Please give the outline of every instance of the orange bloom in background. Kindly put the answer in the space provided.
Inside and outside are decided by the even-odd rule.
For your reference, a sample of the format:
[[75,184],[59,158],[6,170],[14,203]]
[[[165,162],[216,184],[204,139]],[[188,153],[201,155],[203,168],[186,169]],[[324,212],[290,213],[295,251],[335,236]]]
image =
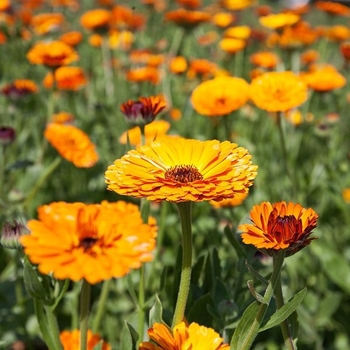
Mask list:
[[180,5],[188,8],[193,10],[194,9],[199,8],[201,5],[201,0],[176,0],[176,3]]
[[180,138],[176,140],[154,141],[149,145],[142,146],[136,150],[132,150],[109,166],[105,174],[108,189],[119,194],[156,201],[184,202],[191,201],[220,200],[234,197],[238,194],[247,192],[257,174],[257,167],[251,163],[251,156],[246,149],[228,141],[222,142],[216,140],[204,141]]
[[27,54],[27,58],[31,64],[39,64],[44,65],[51,68],[56,68],[65,65],[67,65],[79,59],[79,55],[77,53],[73,48],[66,44],[60,41],[51,41],[47,42],[41,41],[43,42],[39,42],[32,47]]
[[148,329],[148,334],[152,342],[147,341],[143,342],[139,345],[139,350],[178,350],[182,349],[201,350],[229,350],[229,344],[223,343],[223,339],[214,329],[203,326],[193,322],[188,327],[183,321],[174,327],[172,331],[165,325],[160,323],[155,323],[152,327]]
[[72,125],[66,125],[54,123],[47,124],[44,134],[45,137],[49,142],[57,151],[62,157],[71,162],[77,167],[89,168],[95,165],[99,158],[94,145],[91,141],[87,134],[78,128]]
[[[55,82],[58,89],[63,90],[68,90],[75,91],[86,85],[87,81],[86,77],[82,68],[80,67],[67,67],[63,66],[58,68],[55,72]],[[53,87],[54,83],[53,72],[48,72],[43,80],[43,84],[45,88],[49,89]]]
[[1,30],[0,33],[0,45],[3,44],[5,44],[7,41],[7,37]]
[[350,188],[344,188],[342,192],[342,197],[345,202],[350,203]]
[[198,75],[202,76],[203,78],[207,78],[210,76],[214,76],[215,72],[218,70],[218,66],[213,62],[206,59],[192,59],[190,62],[188,72],[188,77],[190,78],[194,78]]
[[315,8],[316,8],[327,13],[331,15],[335,15],[346,16],[350,15],[350,9],[346,6],[336,2],[332,1],[317,1],[315,4]]
[[166,106],[166,102],[163,96],[157,95],[159,96],[141,97],[137,100],[129,100],[121,105],[120,109],[123,114],[128,125],[135,126],[135,125],[142,126],[151,123],[155,118]]
[[155,246],[155,240],[157,229],[154,223],[154,219],[149,220],[150,224],[143,224],[140,211],[136,205],[121,201],[113,203],[104,201],[100,204],[92,204],[56,202],[38,207],[38,220],[30,220],[27,225],[32,234],[22,236],[21,242],[27,255],[32,263],[37,264],[40,272],[46,274],[52,273],[55,278],[76,281],[83,279],[92,284],[113,278],[118,278],[124,276],[132,269],[139,268],[142,262],[151,261],[153,257],[151,253]]
[[178,25],[185,27],[193,28],[194,27],[200,24],[205,22],[209,22],[211,18],[210,14],[205,12],[199,11],[192,11],[181,8],[176,10],[170,11],[165,14],[165,19],[168,21],[173,22]]
[[249,84],[243,79],[235,77],[221,76],[204,82],[195,88],[191,96],[191,102],[194,109],[200,114],[213,117],[226,115],[242,107],[249,99]]
[[51,123],[64,124],[70,124],[74,121],[74,117],[71,113],[65,112],[60,112],[53,115],[52,115],[51,119]]
[[271,7],[267,5],[258,5],[255,9],[255,13],[260,17],[269,15],[273,12]]
[[[151,123],[146,125],[145,126],[145,144],[149,144],[153,141],[157,139],[158,140],[164,136],[167,133],[171,126],[169,122],[162,120],[156,120]],[[137,147],[141,146],[141,130],[139,126],[134,126],[136,127],[130,129],[126,131],[120,136],[119,141],[122,144],[127,144],[128,141],[132,145]]]
[[284,116],[286,120],[295,126],[298,126],[303,123],[304,119],[304,118],[300,110],[296,109],[292,109],[294,110],[290,110],[284,113]]
[[342,75],[330,64],[324,65],[311,67],[310,71],[301,75],[301,77],[311,89],[321,92],[331,91],[335,89],[340,88],[346,85],[346,78]]
[[[74,350],[79,349],[80,339],[80,332],[79,330],[75,330],[71,331],[65,330],[60,333],[60,340],[63,347],[63,350]],[[87,350],[93,350],[95,346],[99,345],[102,342],[100,350],[110,350],[112,349],[110,345],[106,342],[102,340],[100,336],[97,334],[93,334],[91,330],[88,330],[87,335]]]
[[135,38],[133,33],[131,31],[123,30],[121,31],[113,29],[109,31],[109,39],[108,37],[109,47],[112,49],[120,49],[125,51],[130,49],[133,43]]
[[253,5],[256,1],[254,0],[221,0],[221,5],[226,9],[234,11],[243,10]]
[[179,74],[184,73],[187,69],[188,66],[186,58],[183,56],[176,56],[171,59],[169,63],[169,71],[175,74]]
[[214,14],[212,17],[212,23],[218,27],[223,28],[225,28],[229,26],[233,23],[235,22],[236,18],[234,14],[226,12],[221,12]]
[[223,38],[219,43],[219,47],[224,51],[228,53],[233,54],[238,52],[244,49],[246,45],[246,41],[241,39],[231,38]]
[[0,11],[3,12],[7,11],[11,8],[11,4],[9,0],[1,0],[0,3]]
[[112,17],[111,12],[105,9],[94,9],[86,12],[80,17],[80,23],[85,29],[93,31],[104,32],[108,30],[110,23]]
[[259,205],[254,206],[250,213],[252,224],[244,224],[239,226],[239,230],[243,232],[241,236],[244,244],[253,244],[256,248],[261,250],[270,255],[274,251],[285,250],[287,256],[292,255],[300,250],[310,243],[315,238],[309,238],[313,230],[317,225],[318,214],[311,208],[306,209],[299,204],[295,204],[291,202],[287,203],[283,201],[277,203],[263,202]]
[[64,21],[64,16],[60,13],[41,13],[36,15],[32,18],[30,23],[33,28],[35,33],[41,35],[49,33],[55,31],[57,31],[63,23]]
[[37,84],[33,81],[28,79],[16,79],[11,83],[7,84],[1,88],[1,93],[6,96],[13,99],[18,99],[38,92],[38,88]]
[[172,108],[169,113],[170,114],[170,118],[175,121],[178,121],[182,119],[182,111],[178,108]]
[[60,36],[59,40],[72,47],[74,47],[76,46],[82,41],[83,37],[82,33],[78,31],[71,31],[65,33]]
[[344,41],[349,39],[350,37],[350,30],[347,26],[343,25],[336,25],[326,29],[325,36],[330,39],[336,41]]
[[248,193],[244,193],[238,194],[233,198],[225,199],[221,201],[211,201],[209,202],[213,207],[217,209],[221,208],[230,207],[240,206],[247,197],[249,193],[247,192]]
[[279,61],[279,57],[274,53],[272,52],[266,51],[264,52],[257,52],[251,55],[250,58],[250,62],[256,66],[268,69],[272,69],[276,67]]
[[89,44],[93,47],[100,47],[102,46],[103,38],[101,35],[97,34],[93,34],[89,36]]
[[349,62],[350,60],[350,42],[344,42],[340,44],[340,51],[345,61]]
[[138,82],[136,83],[144,82],[148,81],[155,85],[159,84],[161,80],[161,73],[159,69],[154,67],[150,67],[146,66],[147,67],[140,67],[132,69],[126,72],[126,79],[131,82]]
[[207,46],[211,45],[217,41],[219,37],[219,34],[215,31],[209,31],[204,34],[197,37],[197,42],[202,46]]
[[225,38],[234,38],[239,39],[246,40],[250,37],[251,33],[251,28],[248,26],[242,25],[244,26],[238,26],[227,28],[224,32],[224,34],[223,34]]
[[280,13],[278,14],[272,14],[265,16],[259,18],[259,20],[260,24],[267,28],[275,30],[278,29],[288,26],[290,26],[296,23],[300,20],[300,16],[290,13]]
[[300,59],[302,63],[303,64],[307,65],[311,64],[315,62],[319,59],[320,55],[320,54],[317,50],[311,49],[308,50],[304,52],[300,55]]
[[142,49],[140,50],[134,50],[130,53],[129,58],[129,59],[132,63],[139,64],[143,64],[154,67],[157,67],[163,64],[165,60],[165,56],[162,54],[153,54],[150,50],[146,50]]
[[271,112],[284,112],[300,105],[306,101],[307,97],[307,86],[303,80],[290,71],[285,71],[281,72],[270,72],[262,74],[253,80],[250,86],[250,97],[254,104],[261,109]]

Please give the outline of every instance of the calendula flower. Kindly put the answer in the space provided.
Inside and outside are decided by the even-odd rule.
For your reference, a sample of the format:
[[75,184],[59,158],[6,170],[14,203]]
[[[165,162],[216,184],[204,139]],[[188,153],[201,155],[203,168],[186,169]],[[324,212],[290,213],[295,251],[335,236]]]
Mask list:
[[106,32],[109,28],[110,22],[112,17],[111,12],[105,9],[94,9],[86,12],[82,15],[80,19],[80,23],[85,29],[93,31],[102,32]]
[[187,69],[188,66],[186,58],[183,56],[177,56],[173,58],[172,58],[169,63],[169,71],[175,74],[179,74],[184,73]]
[[222,6],[229,10],[236,11],[245,9],[251,6],[255,3],[255,0],[221,0],[221,2]]
[[72,125],[68,125],[53,123],[49,123],[45,129],[44,136],[63,158],[73,163],[77,167],[89,168],[95,165],[99,158],[94,145],[91,141],[87,134],[78,128]]
[[243,232],[241,236],[245,244],[251,244],[270,255],[273,251],[285,250],[288,257],[303,248],[311,242],[314,238],[308,238],[317,224],[318,214],[311,208],[306,209],[299,204],[295,204],[291,202],[287,203],[283,201],[277,203],[263,202],[259,205],[254,206],[250,214],[252,224],[243,224],[238,227]]
[[51,119],[51,123],[64,124],[70,124],[74,121],[74,117],[71,113],[65,112],[60,112],[53,115],[52,115]]
[[350,203],[350,188],[344,188],[342,191],[342,197],[343,199],[346,203]]
[[315,6],[318,9],[327,13],[331,15],[339,15],[346,16],[350,15],[350,9],[345,5],[332,1],[316,1]]
[[308,65],[315,62],[319,59],[320,55],[320,54],[317,50],[311,49],[309,49],[301,54],[300,57],[302,64]]
[[38,220],[30,220],[28,224],[31,234],[22,237],[21,242],[27,255],[32,263],[37,264],[40,272],[46,274],[52,273],[56,279],[69,279],[75,281],[83,279],[92,284],[98,283],[104,280],[125,276],[132,269],[139,268],[142,262],[152,261],[152,251],[155,247],[156,227],[153,218],[148,225],[142,222],[141,214],[136,205],[124,202],[109,203],[104,201],[100,204],[92,204],[56,202],[38,208]]
[[[71,331],[65,330],[60,333],[60,340],[64,350],[74,350],[79,349],[80,341],[80,331],[77,329]],[[90,328],[87,332],[87,350],[93,350],[95,346],[100,346],[101,343],[100,350],[112,350],[111,345],[106,342],[102,340],[98,334],[93,334]]]
[[116,5],[111,9],[113,27],[114,26],[120,29],[128,29],[132,31],[141,30],[145,25],[146,21],[146,17],[142,14],[135,12],[135,8],[123,5]]
[[272,14],[265,16],[259,18],[259,23],[265,27],[272,29],[279,29],[288,26],[290,26],[298,22],[300,18],[299,16],[291,13],[281,13],[277,14]]
[[60,36],[59,40],[72,47],[74,47],[76,46],[82,41],[83,37],[82,33],[78,31],[71,31],[65,33]]
[[147,97],[141,97],[137,100],[129,100],[121,105],[120,108],[121,112],[124,114],[126,122],[131,126],[143,126],[152,122],[155,118],[166,106],[165,99],[161,96],[151,96]]
[[132,150],[109,166],[105,174],[108,189],[122,195],[126,195],[140,198],[145,197],[152,201],[160,201],[164,200],[172,202],[200,201],[209,200],[218,200],[235,197],[236,193],[243,193],[247,192],[257,174],[257,166],[251,164],[251,156],[247,150],[227,141],[222,143],[216,140],[202,141],[181,138],[176,141],[154,141],[149,145],[143,146],[136,150]]
[[52,88],[55,83],[56,87],[61,90],[70,90],[75,91],[86,85],[87,81],[84,71],[81,67],[76,67],[70,66],[68,67],[64,66],[58,68],[55,72],[55,81],[52,72],[48,72],[45,77],[43,81],[44,87],[48,89]]
[[31,64],[39,64],[47,66],[51,68],[57,68],[64,65],[67,65],[79,59],[79,56],[75,50],[70,46],[60,41],[53,41],[45,42],[43,41],[36,44],[31,48],[27,54],[27,58]]
[[350,62],[350,42],[344,42],[340,44],[340,51],[343,57],[346,62]]
[[126,79],[131,82],[137,82],[135,83],[146,82],[150,82],[155,85],[159,84],[161,79],[161,73],[159,69],[158,68],[146,66],[147,67],[140,67],[132,69],[126,72]]
[[64,16],[60,13],[41,13],[36,15],[31,19],[31,23],[30,23],[33,28],[35,33],[41,35],[46,34],[50,32],[57,31],[64,21]]
[[200,11],[195,11],[187,10],[183,8],[181,8],[176,10],[170,11],[165,14],[165,19],[168,21],[173,22],[178,25],[189,28],[192,28],[202,23],[207,22],[209,21],[211,17],[209,13],[204,12]]
[[251,28],[248,26],[234,26],[236,27],[231,27],[226,29],[224,33],[224,37],[227,38],[234,38],[239,39],[246,40],[250,37],[251,33]]
[[259,52],[253,53],[250,57],[250,62],[255,65],[262,68],[271,69],[275,68],[278,63],[279,59],[278,57],[275,53],[267,51],[262,51],[264,52]]
[[148,335],[153,342],[142,342],[139,347],[139,350],[180,350],[184,349],[199,350],[229,350],[229,344],[223,343],[223,339],[214,329],[203,326],[193,322],[187,327],[183,321],[174,327],[172,331],[163,324],[159,323],[155,323],[148,331]]
[[234,54],[242,50],[246,47],[246,41],[241,39],[231,38],[223,38],[219,43],[219,47],[224,51],[231,54]]
[[243,202],[247,197],[249,193],[247,192],[248,193],[243,193],[239,194],[233,198],[226,199],[219,201],[210,201],[209,203],[215,208],[233,207],[241,205]]
[[343,25],[336,25],[326,29],[325,34],[326,37],[334,41],[338,41],[339,42],[347,40],[350,38],[350,30],[347,26]]
[[206,59],[192,59],[189,66],[188,73],[189,78],[194,78],[199,75],[203,77],[213,76],[218,69],[218,68],[217,64],[213,62]]
[[192,9],[192,10],[200,7],[201,5],[201,0],[176,0],[177,4],[178,4],[187,8]]
[[34,93],[38,92],[38,87],[34,81],[27,79],[16,79],[11,83],[7,84],[1,88],[1,93],[6,96],[13,99],[18,99]]
[[212,16],[212,21],[216,26],[221,28],[225,28],[232,24],[236,19],[236,18],[232,13],[224,12],[220,12],[215,14]]
[[271,112],[283,112],[296,107],[304,103],[307,98],[307,86],[302,79],[290,71],[285,71],[281,72],[270,72],[262,74],[253,80],[250,86],[250,97],[256,106],[264,110]]
[[191,96],[191,102],[195,110],[200,114],[208,116],[219,116],[226,115],[242,107],[247,101],[249,97],[249,84],[243,79],[235,77],[222,76],[201,83],[193,92]]

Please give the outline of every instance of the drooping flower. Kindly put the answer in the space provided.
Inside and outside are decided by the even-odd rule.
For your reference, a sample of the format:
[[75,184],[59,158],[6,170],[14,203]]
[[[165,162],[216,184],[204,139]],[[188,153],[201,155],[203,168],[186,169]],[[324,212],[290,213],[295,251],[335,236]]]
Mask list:
[[221,116],[226,115],[240,108],[246,103],[249,97],[249,84],[243,79],[235,77],[221,76],[204,82],[195,88],[191,96],[191,102],[195,110],[199,113],[208,116]]
[[94,145],[91,141],[87,134],[78,128],[72,125],[68,125],[53,123],[49,123],[45,129],[44,136],[63,158],[73,163],[77,167],[89,168],[95,165],[99,158]]
[[256,106],[264,110],[271,112],[283,112],[296,107],[304,103],[307,98],[307,86],[302,79],[290,71],[284,71],[280,72],[268,72],[259,76],[253,80],[250,86],[250,97]]
[[152,201],[160,201],[164,200],[174,202],[217,200],[234,197],[238,194],[247,192],[257,174],[257,167],[251,163],[251,156],[246,149],[228,141],[220,142],[216,140],[202,141],[181,138],[176,141],[154,141],[149,145],[143,146],[136,150],[132,150],[109,166],[105,174],[108,189],[122,195],[126,195],[140,198],[145,197]]
[[238,227],[243,232],[241,236],[245,244],[252,244],[257,248],[269,254],[275,251],[281,250],[286,250],[286,255],[289,256],[300,250],[310,243],[315,238],[309,238],[317,224],[318,214],[311,208],[306,209],[299,204],[295,204],[291,202],[287,203],[283,201],[272,204],[269,202],[263,202],[259,205],[254,206],[250,213],[252,224],[243,224]]
[[27,79],[16,79],[11,83],[7,84],[1,88],[1,93],[6,96],[13,99],[18,99],[37,92],[38,91],[38,87],[34,81]]
[[[60,335],[60,340],[63,347],[63,350],[74,350],[79,349],[80,339],[80,331],[77,329],[70,331],[66,330],[61,332]],[[110,345],[106,342],[102,340],[100,336],[97,334],[93,334],[91,330],[89,329],[87,333],[87,350],[93,350],[95,346],[101,344],[101,347],[98,347],[102,350],[110,350],[112,349]]]
[[40,272],[46,274],[52,273],[56,279],[69,279],[75,281],[83,279],[92,284],[113,278],[118,278],[125,275],[132,269],[139,268],[142,262],[152,261],[152,251],[155,247],[156,227],[153,217],[148,224],[142,222],[141,213],[136,205],[121,201],[113,203],[104,201],[100,204],[94,204],[55,202],[38,208],[38,220],[30,220],[28,224],[31,234],[22,237],[21,242],[27,255],[32,263],[37,264]]
[[187,327],[184,322],[177,324],[172,331],[163,324],[159,323],[155,323],[148,331],[148,335],[153,342],[146,341],[141,343],[138,350],[182,350],[186,349],[197,350],[229,350],[229,344],[225,344],[222,337],[213,329],[198,324],[193,322]]
[[55,84],[59,90],[68,90],[75,91],[86,85],[87,81],[84,71],[81,67],[71,66],[67,67],[63,66],[58,68],[55,72],[55,82],[54,80],[52,72],[48,72],[44,78],[43,83],[44,87],[48,89],[52,88]]

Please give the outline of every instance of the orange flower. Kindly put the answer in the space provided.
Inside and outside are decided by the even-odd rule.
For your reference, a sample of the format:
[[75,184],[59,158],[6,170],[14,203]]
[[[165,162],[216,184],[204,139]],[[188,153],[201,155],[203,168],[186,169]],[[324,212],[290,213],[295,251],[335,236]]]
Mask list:
[[350,42],[343,42],[345,43],[341,43],[340,47],[340,51],[343,57],[346,62],[350,62]]
[[112,21],[113,25],[120,29],[139,30],[145,26],[146,20],[145,16],[141,14],[135,12],[135,9],[127,6],[117,5],[112,8],[111,14],[112,12]]
[[42,13],[35,15],[31,20],[31,25],[33,28],[35,33],[41,35],[46,34],[53,31],[57,31],[59,27],[63,24],[64,18],[64,16],[60,13]]
[[31,64],[40,64],[45,65],[52,68],[56,68],[60,66],[67,65],[79,59],[78,55],[74,49],[66,44],[60,41],[56,41],[44,42],[43,41],[36,44],[31,48],[27,54],[27,58]]
[[247,197],[249,193],[247,192],[248,193],[244,193],[238,194],[233,198],[225,199],[221,201],[211,201],[209,202],[213,207],[219,209],[219,208],[240,206]]
[[108,40],[110,49],[114,49],[129,50],[131,47],[134,41],[134,35],[132,32],[125,30],[120,31],[118,30],[110,30]]
[[154,141],[149,145],[142,146],[137,150],[132,150],[109,166],[105,174],[108,189],[119,194],[140,198],[144,197],[152,201],[160,201],[164,200],[177,203],[191,201],[218,200],[234,197],[238,194],[247,192],[257,174],[257,166],[251,164],[251,156],[247,150],[227,141],[222,143],[216,140],[202,141],[181,138],[176,141]]
[[52,114],[51,121],[52,123],[63,124],[69,124],[73,122],[74,120],[74,116],[71,114],[67,112],[60,112],[53,115]]
[[177,56],[173,58],[172,58],[169,64],[169,71],[175,74],[180,74],[185,72],[187,68],[187,61],[185,57],[183,56]]
[[11,6],[11,4],[9,0],[1,0],[0,3],[0,11],[3,12],[10,10]]
[[154,67],[157,67],[163,64],[165,60],[165,56],[161,54],[152,54],[150,50],[146,50],[142,49],[144,50],[134,50],[130,53],[129,58],[129,59],[132,63],[139,64],[143,64]]
[[277,55],[275,53],[266,51],[267,52],[257,52],[251,55],[250,58],[250,62],[255,65],[262,68],[271,69],[275,68],[278,63],[279,59]]
[[150,82],[155,85],[159,84],[161,79],[161,75],[160,71],[156,68],[152,67],[138,67],[140,68],[135,68],[130,70],[126,72],[126,79],[131,82],[146,82],[146,81]]
[[315,7],[320,10],[325,12],[331,15],[341,15],[346,16],[350,15],[350,9],[346,6],[336,2],[332,1],[318,1],[315,3]]
[[63,158],[73,163],[77,167],[82,167],[86,168],[94,166],[98,160],[98,156],[94,145],[83,131],[71,125],[55,124],[52,123],[47,125],[44,135],[45,137]]
[[146,341],[141,343],[138,350],[178,350],[182,349],[201,350],[229,350],[229,344],[225,344],[219,334],[212,329],[193,322],[187,327],[183,321],[174,327],[172,331],[166,326],[160,323],[155,323],[148,331],[148,335],[153,342]]
[[210,61],[206,59],[192,59],[189,66],[188,73],[189,78],[193,78],[197,76],[198,75],[200,75],[204,77],[213,76],[218,69],[218,67],[215,63]]
[[[70,90],[74,91],[77,90],[83,86],[86,85],[87,81],[83,69],[80,67],[59,67],[55,72],[55,82],[58,89],[63,90]],[[44,87],[48,89],[52,88],[54,81],[52,72],[48,72],[43,81]]]
[[236,19],[236,18],[232,13],[224,12],[221,12],[214,14],[212,18],[212,22],[218,27],[223,28],[225,28],[232,24]]
[[299,16],[291,13],[281,13],[277,14],[272,14],[265,16],[259,18],[259,23],[265,27],[272,29],[279,29],[288,26],[290,26],[298,22],[300,18]]
[[300,59],[303,64],[308,65],[315,62],[319,59],[320,55],[320,54],[317,50],[311,49],[308,50],[304,52],[300,55]]
[[42,206],[38,208],[38,220],[30,220],[27,225],[32,234],[21,237],[21,242],[27,255],[32,263],[37,264],[40,272],[46,274],[52,273],[56,279],[69,279],[75,281],[83,279],[92,284],[98,283],[104,280],[125,276],[132,269],[139,268],[142,262],[153,260],[151,252],[155,247],[156,228],[155,224],[144,224],[137,206],[123,201],[111,203],[104,201],[100,204],[92,204],[57,202]]
[[80,23],[84,28],[88,30],[95,31],[104,32],[108,30],[109,26],[112,17],[110,11],[103,9],[94,9],[86,12],[82,15],[80,19]]
[[350,188],[344,188],[342,191],[342,197],[343,199],[346,203],[350,203]]
[[82,40],[83,36],[81,32],[77,31],[70,31],[60,36],[59,40],[72,47],[74,47],[78,45]]
[[17,79],[11,83],[7,84],[1,88],[1,93],[6,96],[13,99],[18,99],[37,92],[38,91],[38,87],[34,81],[27,79]]
[[224,33],[224,37],[227,38],[234,38],[239,39],[246,40],[250,37],[251,33],[251,28],[248,26],[236,26],[228,28],[227,28]]
[[217,41],[219,37],[218,33],[215,31],[209,31],[204,34],[199,36],[198,35],[197,42],[202,46],[207,46],[211,45]]
[[231,38],[223,38],[219,43],[219,47],[224,51],[228,53],[233,54],[238,52],[244,49],[246,45],[246,41],[241,39]]
[[3,44],[5,44],[7,42],[7,38],[5,34],[1,31],[0,32],[0,45]]
[[194,9],[199,8],[201,5],[201,0],[176,0],[176,2],[180,5],[188,8],[193,10]]
[[287,257],[292,255],[310,243],[315,238],[308,238],[317,224],[318,214],[312,208],[306,209],[299,204],[295,204],[291,202],[287,203],[283,201],[277,203],[263,202],[259,205],[254,206],[250,214],[252,224],[239,225],[239,229],[243,232],[241,236],[245,244],[252,244],[258,249],[262,250],[270,255],[273,251],[286,250]]
[[270,72],[262,74],[253,80],[250,87],[250,97],[256,106],[264,110],[271,112],[277,112],[279,111],[284,112],[300,105],[307,99],[307,86],[303,80],[290,71],[284,71],[282,72]]
[[221,76],[201,83],[193,92],[191,96],[191,102],[195,110],[200,114],[208,116],[221,116],[226,115],[242,107],[247,101],[249,97],[249,86],[247,82],[241,78],[225,76]]
[[255,0],[221,0],[221,3],[223,7],[229,10],[236,11],[245,9],[251,6],[255,3]]
[[[63,347],[63,350],[74,350],[79,349],[80,339],[80,332],[79,330],[75,330],[71,331],[65,330],[60,333],[60,340]],[[110,345],[106,342],[104,342],[98,334],[93,334],[91,330],[88,330],[87,335],[87,350],[92,350],[96,347],[94,346],[99,346],[101,345],[100,349],[103,350],[110,350],[112,349]]]
[[186,27],[192,28],[202,23],[207,22],[209,21],[211,16],[208,13],[200,11],[191,11],[181,8],[176,10],[170,11],[165,14],[165,19],[168,21],[174,22],[175,24]]
[[325,36],[330,39],[336,41],[344,41],[349,39],[350,37],[350,30],[347,26],[343,25],[336,25],[326,29]]

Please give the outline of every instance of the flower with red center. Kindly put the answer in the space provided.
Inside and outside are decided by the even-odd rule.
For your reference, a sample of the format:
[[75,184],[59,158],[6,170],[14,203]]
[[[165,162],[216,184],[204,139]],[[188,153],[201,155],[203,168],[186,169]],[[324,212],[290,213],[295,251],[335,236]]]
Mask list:
[[272,251],[285,250],[287,256],[292,255],[310,243],[315,238],[308,238],[317,224],[318,214],[311,208],[306,209],[299,204],[295,204],[291,202],[287,203],[283,201],[277,203],[263,202],[259,205],[254,206],[250,214],[252,224],[243,224],[238,227],[243,232],[241,236],[245,244],[252,244],[258,249],[262,250],[271,256]]
[[38,91],[38,87],[34,81],[27,79],[18,79],[14,81],[13,82],[6,85],[1,88],[1,93],[6,96],[13,99],[18,99],[37,92]]
[[143,223],[139,209],[136,205],[121,201],[113,203],[104,201],[100,204],[92,204],[56,202],[38,208],[38,220],[29,220],[28,225],[31,234],[21,237],[21,242],[31,262],[38,265],[39,271],[44,274],[52,273],[56,279],[69,279],[75,281],[83,279],[92,284],[113,278],[118,278],[125,275],[132,269],[139,268],[142,262],[149,262],[153,257],[151,253],[155,246],[156,228],[153,217],[149,220],[149,224]]
[[246,149],[228,141],[222,142],[217,140],[205,141],[178,138],[175,143],[171,140],[155,141],[136,150],[132,150],[109,166],[105,174],[108,189],[119,194],[140,198],[144,197],[152,201],[160,201],[164,200],[178,203],[192,201],[219,200],[235,197],[237,194],[246,193],[257,175],[257,166],[252,164],[250,154]]
[[[64,350],[74,350],[79,349],[80,339],[80,330],[74,330],[70,331],[66,330],[60,333],[60,340],[62,344]],[[100,350],[111,350],[111,346],[107,342],[103,341],[99,335],[94,333],[90,330],[88,330],[87,335],[87,350],[93,350],[97,345]]]
[[152,122],[155,118],[166,106],[166,102],[162,96],[152,96],[148,97],[141,97],[137,100],[129,100],[121,105],[120,108],[121,112],[125,115],[125,119],[129,126],[143,126]]

